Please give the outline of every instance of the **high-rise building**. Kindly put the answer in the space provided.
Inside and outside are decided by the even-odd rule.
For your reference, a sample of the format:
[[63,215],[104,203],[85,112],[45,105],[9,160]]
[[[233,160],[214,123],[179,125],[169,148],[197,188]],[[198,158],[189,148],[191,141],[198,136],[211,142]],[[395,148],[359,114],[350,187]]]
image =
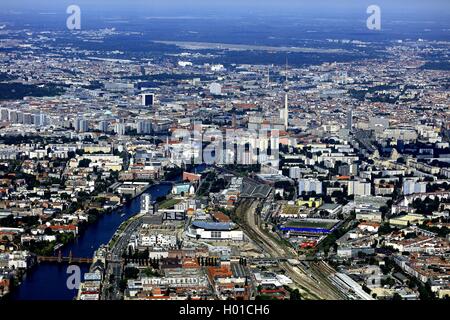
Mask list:
[[[18,123],[18,112],[14,110],[9,110],[9,121],[12,123]],[[30,113],[26,113],[27,117],[26,116],[27,122],[25,123],[24,121],[24,124],[32,124],[31,115]]]
[[37,114],[35,114],[34,117],[33,122],[36,127],[46,126],[48,124],[47,117],[45,114],[41,113]]
[[370,182],[358,181],[349,181],[348,184],[348,195],[368,196],[371,195],[371,184]]
[[119,136],[121,136],[125,135],[126,131],[126,129],[125,124],[121,123],[116,123],[115,127],[114,128],[115,133]]
[[405,179],[403,183],[403,193],[404,195],[408,195],[416,193],[425,193],[426,191],[426,187],[427,183],[425,182],[419,182],[414,179]]
[[88,121],[86,119],[80,118],[76,118],[74,122],[74,128],[76,132],[87,132],[89,129]]
[[17,114],[17,123],[21,123],[20,124],[24,123],[24,116],[23,112],[18,111]]
[[152,131],[152,124],[150,120],[142,120],[138,121],[136,128],[138,134],[150,134]]
[[300,167],[290,167],[289,170],[289,177],[293,179],[298,179],[302,177],[302,171]]
[[100,121],[98,124],[98,130],[100,130],[102,132],[106,132],[108,131],[108,127],[109,125],[108,121]]
[[353,110],[351,107],[347,115],[347,129],[350,131],[352,131],[353,127]]
[[140,213],[145,214],[153,214],[154,212],[154,208],[153,208],[151,195],[147,193],[145,193],[141,196],[140,209]]
[[309,178],[311,179],[299,179],[299,183],[298,186],[299,190],[299,194],[302,194],[303,191],[307,193],[315,191],[314,192],[317,194],[322,194],[322,182],[316,179],[315,179]]
[[[30,113],[24,113],[23,116],[23,124],[29,124],[29,125],[33,124],[33,115]],[[18,116],[17,112],[12,112],[14,113],[10,113],[10,121],[14,123],[18,123]]]
[[155,101],[155,95],[152,93],[146,93],[142,94],[142,105],[145,106],[153,106]]
[[356,163],[352,163],[350,164],[344,163],[338,167],[338,174],[342,176],[352,176],[357,175],[358,171],[358,166]]
[[9,110],[5,108],[1,108],[0,111],[0,120],[3,121],[9,121]]

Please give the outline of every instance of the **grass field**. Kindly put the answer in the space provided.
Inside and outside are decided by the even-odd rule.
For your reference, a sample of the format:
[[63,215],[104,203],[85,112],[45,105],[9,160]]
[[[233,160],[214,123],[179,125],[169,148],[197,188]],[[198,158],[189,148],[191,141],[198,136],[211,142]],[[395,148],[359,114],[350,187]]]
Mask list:
[[167,209],[172,208],[182,200],[179,199],[170,199],[166,200],[159,205],[159,209]]

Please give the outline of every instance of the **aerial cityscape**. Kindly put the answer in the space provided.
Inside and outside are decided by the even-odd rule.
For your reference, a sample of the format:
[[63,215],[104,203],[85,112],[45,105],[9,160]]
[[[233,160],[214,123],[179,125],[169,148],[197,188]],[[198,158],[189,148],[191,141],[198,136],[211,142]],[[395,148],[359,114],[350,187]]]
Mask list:
[[450,7],[447,1],[340,1],[319,0],[314,5],[302,0],[256,1],[166,1],[75,1],[37,2],[21,0],[0,3],[0,251],[0,300],[192,300],[450,300]]

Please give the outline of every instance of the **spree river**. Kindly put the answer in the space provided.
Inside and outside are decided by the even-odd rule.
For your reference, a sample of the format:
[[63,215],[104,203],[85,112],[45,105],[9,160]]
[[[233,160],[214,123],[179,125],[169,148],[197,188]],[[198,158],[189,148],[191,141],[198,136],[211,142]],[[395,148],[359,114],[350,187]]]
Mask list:
[[[13,300],[71,300],[77,295],[77,290],[69,290],[66,285],[68,274],[66,273],[68,264],[48,263],[40,263],[27,273],[20,286],[16,287],[9,298]],[[123,211],[118,210],[108,214],[101,215],[97,221],[85,229],[84,232],[71,243],[61,249],[63,256],[67,256],[71,250],[74,257],[92,257],[94,252],[102,244],[106,244],[113,236],[120,224],[139,212],[140,208],[140,198],[137,197],[122,207]],[[146,192],[152,195],[152,199],[156,200],[158,197],[167,195],[171,190],[171,184],[163,184],[152,185]],[[89,266],[85,264],[81,266],[82,275],[89,270]]]

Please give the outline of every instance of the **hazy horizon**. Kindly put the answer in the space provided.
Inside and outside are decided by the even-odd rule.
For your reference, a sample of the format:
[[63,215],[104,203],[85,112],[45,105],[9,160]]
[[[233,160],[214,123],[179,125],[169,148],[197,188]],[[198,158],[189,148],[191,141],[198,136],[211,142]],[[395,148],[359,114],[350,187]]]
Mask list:
[[[28,28],[37,31],[66,31],[67,7],[73,3],[81,8],[82,30],[94,30],[106,28],[114,28],[119,31],[144,32],[145,39],[212,42],[271,45],[304,45],[296,41],[300,38],[321,40],[329,38],[375,41],[406,39],[424,39],[445,41],[449,40],[450,24],[450,0],[430,0],[425,3],[421,0],[399,0],[395,1],[383,0],[316,0],[312,2],[304,0],[236,0],[222,1],[200,0],[133,0],[129,1],[117,0],[63,0],[59,1],[5,0],[0,5],[0,22],[18,30]],[[380,33],[367,30],[366,21],[369,16],[366,9],[373,4],[380,6],[381,10],[382,28]]]
[[425,2],[421,0],[396,0],[316,0],[312,2],[305,0],[232,0],[222,1],[200,0],[133,0],[129,1],[117,0],[63,0],[59,1],[45,0],[37,2],[32,0],[5,0],[0,6],[4,15],[15,11],[41,13],[65,13],[65,9],[72,4],[80,6],[84,14],[90,15],[99,14],[108,14],[119,15],[128,14],[148,16],[160,15],[165,16],[199,16],[211,14],[227,16],[238,15],[266,15],[270,16],[283,15],[313,15],[317,17],[334,16],[361,15],[362,19],[366,14],[365,9],[372,4],[379,5],[386,18],[406,18],[421,19],[446,18],[450,17],[450,0],[430,0]]

